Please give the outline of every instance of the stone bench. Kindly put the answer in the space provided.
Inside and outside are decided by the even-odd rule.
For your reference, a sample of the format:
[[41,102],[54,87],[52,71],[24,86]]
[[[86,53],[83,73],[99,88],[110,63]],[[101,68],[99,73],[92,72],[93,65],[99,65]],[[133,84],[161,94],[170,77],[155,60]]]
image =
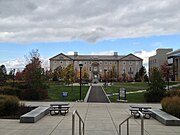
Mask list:
[[159,109],[147,109],[152,112],[152,117],[156,119],[162,123],[167,126],[179,126],[180,124],[180,119],[177,118]]
[[49,107],[39,107],[25,114],[20,117],[20,123],[35,123],[36,122],[43,117],[49,113]]

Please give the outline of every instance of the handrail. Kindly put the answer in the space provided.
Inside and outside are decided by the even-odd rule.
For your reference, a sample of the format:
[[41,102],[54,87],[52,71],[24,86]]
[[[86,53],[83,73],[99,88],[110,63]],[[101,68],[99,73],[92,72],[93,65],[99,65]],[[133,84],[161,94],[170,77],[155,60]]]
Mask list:
[[[124,120],[124,121],[119,124],[119,135],[121,135],[121,125],[127,121],[127,135],[129,135],[129,119],[134,115],[132,115],[130,116]],[[141,111],[138,111],[139,115],[140,113],[141,121],[141,135],[144,135],[144,119],[143,115]]]
[[[85,125],[82,119],[77,111],[78,110],[74,110],[72,116],[72,135],[75,135],[75,115],[76,113],[79,119],[79,135],[81,135],[81,132],[83,132],[83,135],[84,135],[85,132],[84,131],[85,127],[84,129]],[[83,125],[82,129],[83,128],[82,130],[81,128],[81,122]]]

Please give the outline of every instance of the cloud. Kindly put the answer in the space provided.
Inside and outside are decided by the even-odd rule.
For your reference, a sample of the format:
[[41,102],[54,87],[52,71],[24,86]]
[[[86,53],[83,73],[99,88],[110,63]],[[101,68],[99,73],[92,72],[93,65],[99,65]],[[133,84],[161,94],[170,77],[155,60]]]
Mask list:
[[115,51],[111,50],[109,51],[97,52],[92,52],[91,55],[113,55]]
[[138,51],[134,52],[135,55],[143,59],[143,64],[146,68],[146,69],[148,73],[148,68],[149,66],[148,65],[149,57],[155,55],[156,54],[156,50],[148,51],[140,50],[142,51]]
[[20,59],[22,58],[19,58],[15,59],[9,60],[1,62],[0,61],[0,65],[5,65],[6,69],[8,72],[12,69],[14,69],[22,71],[24,69],[26,62],[24,58]]
[[[27,63],[28,62],[24,59],[26,58],[16,58],[18,59],[14,59],[1,62],[0,60],[0,65],[5,65],[6,69],[8,72],[12,69],[14,69],[22,71],[25,67]],[[49,70],[50,69],[49,64],[50,66],[49,59],[50,58],[44,57],[45,58],[42,57],[40,58],[42,63],[41,65],[45,70]]]
[[80,40],[84,40],[90,42],[95,42],[99,40],[110,39],[133,37],[138,37],[156,35],[164,35],[175,34],[180,33],[180,15],[179,0],[157,0],[153,1],[135,0],[108,0],[104,1],[96,0],[67,0],[65,1],[59,0],[0,0],[0,42],[46,42],[57,41]]

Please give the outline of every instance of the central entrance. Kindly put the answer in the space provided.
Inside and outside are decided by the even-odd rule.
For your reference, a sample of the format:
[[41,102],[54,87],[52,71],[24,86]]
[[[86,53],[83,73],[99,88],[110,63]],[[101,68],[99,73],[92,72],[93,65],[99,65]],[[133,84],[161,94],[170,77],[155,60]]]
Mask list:
[[92,62],[92,72],[93,76],[92,74],[93,77],[92,82],[98,83],[99,81],[99,63],[98,62],[94,62],[93,64]]

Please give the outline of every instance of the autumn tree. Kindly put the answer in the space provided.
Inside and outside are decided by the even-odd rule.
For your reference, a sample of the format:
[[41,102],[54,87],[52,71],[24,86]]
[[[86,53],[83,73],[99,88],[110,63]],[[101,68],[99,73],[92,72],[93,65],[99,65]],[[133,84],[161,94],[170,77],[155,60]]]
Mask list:
[[163,76],[166,80],[167,81],[168,81],[170,74],[170,67],[169,67],[167,62],[166,62],[162,65],[161,66],[161,72]]
[[47,87],[44,83],[42,78],[43,76],[43,70],[41,66],[40,53],[39,55],[38,50],[32,50],[32,52],[30,52],[30,58],[26,57],[26,59],[28,63],[23,71],[23,77],[25,81],[26,87],[27,87],[25,91],[25,98],[31,100],[35,100],[44,99],[48,97]]
[[111,76],[111,80],[115,80],[115,65],[113,63],[112,67]]
[[23,80],[23,73],[18,70],[16,73],[15,78],[17,80]]
[[68,84],[71,82],[74,82],[74,74],[75,76],[74,70],[74,66],[71,64],[70,64],[65,68],[64,73],[65,73],[64,77],[64,81]]
[[43,71],[41,66],[40,55],[38,52],[38,50],[32,50],[32,52],[30,52],[30,58],[25,57],[27,58],[26,59],[28,63],[23,71],[23,75],[25,82],[28,86],[28,87],[33,88],[38,88],[42,86],[43,85],[42,74],[43,76]]
[[89,78],[88,70],[84,68],[83,71],[83,77],[81,77],[85,80],[88,80]]
[[58,66],[54,71],[53,76],[53,80],[57,81],[58,80],[64,80],[64,74],[65,74],[63,70],[62,66]]

